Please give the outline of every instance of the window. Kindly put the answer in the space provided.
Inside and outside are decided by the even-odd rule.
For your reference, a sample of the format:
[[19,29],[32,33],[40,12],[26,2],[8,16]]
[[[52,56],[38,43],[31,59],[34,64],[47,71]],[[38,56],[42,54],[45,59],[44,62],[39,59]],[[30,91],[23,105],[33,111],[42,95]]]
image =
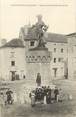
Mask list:
[[56,63],[56,58],[54,58],[54,63]]
[[11,66],[15,66],[15,61],[11,61]]
[[56,48],[54,48],[54,52],[56,52]]
[[62,61],[61,60],[61,58],[58,58],[58,62]]
[[34,41],[31,41],[30,44],[30,46],[34,46]]
[[63,53],[63,48],[61,48],[61,53]]
[[35,58],[35,56],[32,56],[32,58]]
[[31,56],[28,57],[31,58]]
[[56,45],[56,43],[53,44]]
[[58,76],[57,75],[57,72],[58,68],[53,68],[54,72],[54,77]]
[[58,58],[58,62],[62,62],[63,60],[63,58]]
[[15,52],[11,52],[11,58],[13,58],[15,54]]
[[40,58],[40,56],[36,56],[39,58]]
[[28,56],[25,57],[28,58]]

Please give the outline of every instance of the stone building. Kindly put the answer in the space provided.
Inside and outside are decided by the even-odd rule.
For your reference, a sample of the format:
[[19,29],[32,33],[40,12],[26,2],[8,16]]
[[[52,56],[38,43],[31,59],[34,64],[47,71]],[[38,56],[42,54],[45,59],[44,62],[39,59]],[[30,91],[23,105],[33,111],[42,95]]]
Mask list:
[[[43,38],[43,39],[46,44],[45,47],[46,45],[47,51],[45,48],[39,49],[41,48],[37,48],[39,42],[37,41],[39,41],[36,37],[35,31],[33,29],[31,33],[29,30],[33,27],[31,26],[30,25],[28,29],[27,27],[27,31],[25,34],[25,30],[23,26],[23,28],[21,28],[20,36],[20,40],[21,38],[25,44],[24,43],[25,47],[26,65],[28,70],[26,70],[28,75],[30,75],[27,77],[37,78],[36,77],[37,72],[40,72],[42,77],[43,77],[44,81],[50,81],[55,78],[56,79],[64,78],[65,74],[66,76],[67,64],[67,54],[68,56],[67,51],[68,53],[67,49],[68,49],[67,43],[67,39],[65,35],[58,34],[45,32]],[[32,70],[31,68],[32,66]],[[30,76],[31,73],[31,77]]]
[[68,43],[68,75],[69,79],[76,79],[76,33],[72,33],[72,34],[67,35]]
[[[38,17],[38,22],[34,25],[30,26],[32,25],[25,26],[21,28],[19,34],[19,38],[17,39],[13,39],[2,46],[0,48],[0,67],[1,65],[0,73],[0,77],[1,79],[10,80],[21,79],[25,78],[31,81],[36,81],[37,73],[39,73],[41,74],[42,82],[43,84],[50,83],[52,79],[60,79],[60,78],[64,79],[64,77],[66,74],[67,67],[68,51],[67,52],[68,48],[67,39],[65,35],[52,33],[49,33],[45,31],[44,32],[43,37],[42,35],[41,31],[44,31],[40,29],[41,30],[40,33],[38,32],[37,34],[40,34],[42,37],[42,38],[35,37],[40,35],[36,35],[35,29],[34,31],[35,26],[40,26],[42,25],[44,29],[48,27],[44,23],[41,18],[40,20]],[[40,39],[42,40],[39,40]]]
[[0,79],[7,80],[9,80],[22,79],[23,77],[26,73],[25,66],[26,68],[24,61],[25,63],[25,49],[23,44],[21,40],[19,39],[12,39],[12,40],[8,42],[0,47]]
[[[49,33],[49,35],[47,32],[46,44],[46,48],[47,46],[50,56],[50,62],[49,60],[50,64],[47,66],[50,66],[50,79],[54,78],[56,79],[59,78],[57,79],[61,78],[65,78],[64,77],[66,70],[67,55],[67,40],[65,36],[64,35],[56,34]],[[25,46],[26,45],[29,47],[25,47],[30,49],[34,47],[37,42],[34,41],[36,40],[30,39],[32,40],[26,39],[25,44],[26,42]],[[35,60],[33,59],[35,58],[31,58],[34,56],[30,55],[29,54],[29,59]],[[40,56],[43,54],[40,54],[41,50],[39,50],[39,55],[37,56],[41,55]],[[42,70],[43,71],[45,70],[41,69],[39,72]],[[44,50],[46,53],[48,52]],[[26,57],[27,58],[28,58],[27,54]]]
[[67,40],[65,36],[64,35],[56,34],[48,34],[49,36],[47,37],[49,37],[47,41],[47,46],[50,52],[51,50],[52,54],[52,59],[50,65],[50,69],[51,75],[54,80],[54,78],[56,79],[59,78],[57,79],[61,78],[65,78],[64,77],[66,74],[66,69],[67,65],[66,67],[67,63],[66,65],[67,61],[67,56],[68,58],[67,53]]

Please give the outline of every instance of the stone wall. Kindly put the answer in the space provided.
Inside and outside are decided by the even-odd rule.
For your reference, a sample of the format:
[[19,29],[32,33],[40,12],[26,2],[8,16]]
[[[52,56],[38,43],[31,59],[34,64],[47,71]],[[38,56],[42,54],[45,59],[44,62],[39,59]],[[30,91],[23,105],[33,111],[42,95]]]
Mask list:
[[[22,79],[22,75],[26,75],[26,71],[25,58],[25,48],[14,48],[10,47],[12,48],[8,47],[6,48],[4,48],[0,49],[0,64],[1,68],[0,71],[0,79],[5,80],[11,80],[11,72],[9,71],[16,71],[16,74],[19,74],[20,79]],[[11,61],[15,61],[15,65],[13,66],[11,65]]]
[[41,50],[37,50],[35,51],[29,51],[26,55],[26,78],[27,78],[33,82],[36,82],[37,73],[40,73],[41,75],[42,84],[48,84],[49,82],[50,81],[51,81],[50,67],[51,55],[49,51]]
[[76,36],[72,36],[68,37],[68,74],[70,79],[76,79]]
[[[63,79],[65,74],[66,68],[65,62],[66,62],[68,55],[68,50],[67,52],[68,48],[68,47],[67,43],[61,43],[51,42],[47,42],[46,46],[48,49],[52,54],[52,59],[50,65],[50,70],[51,68],[50,72],[51,70],[52,79],[55,79],[53,78],[58,79]],[[57,69],[56,76],[55,78],[54,71],[55,67]],[[56,62],[54,62],[54,58],[56,58]],[[63,52],[61,52],[61,49],[63,49]],[[56,51],[53,50],[56,49]],[[60,61],[58,60],[61,59]]]

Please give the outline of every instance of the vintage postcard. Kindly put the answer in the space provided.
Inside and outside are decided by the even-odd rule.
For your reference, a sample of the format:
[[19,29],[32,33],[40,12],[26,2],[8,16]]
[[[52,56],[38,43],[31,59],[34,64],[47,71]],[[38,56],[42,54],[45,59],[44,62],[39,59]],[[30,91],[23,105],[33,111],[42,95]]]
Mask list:
[[76,0],[0,0],[0,117],[56,117],[76,117],[76,7]]

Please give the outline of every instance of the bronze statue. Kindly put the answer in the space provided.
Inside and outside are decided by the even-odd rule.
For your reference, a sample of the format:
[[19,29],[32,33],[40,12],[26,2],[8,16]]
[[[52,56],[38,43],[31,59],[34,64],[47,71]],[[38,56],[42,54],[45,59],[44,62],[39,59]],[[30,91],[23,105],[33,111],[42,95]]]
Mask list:
[[42,20],[42,16],[40,15],[36,16],[38,17],[38,20],[36,24],[31,27],[30,32],[33,37],[39,40],[38,47],[45,47],[45,43],[43,39],[44,34],[47,30],[48,28],[47,24],[46,26],[45,24]]

